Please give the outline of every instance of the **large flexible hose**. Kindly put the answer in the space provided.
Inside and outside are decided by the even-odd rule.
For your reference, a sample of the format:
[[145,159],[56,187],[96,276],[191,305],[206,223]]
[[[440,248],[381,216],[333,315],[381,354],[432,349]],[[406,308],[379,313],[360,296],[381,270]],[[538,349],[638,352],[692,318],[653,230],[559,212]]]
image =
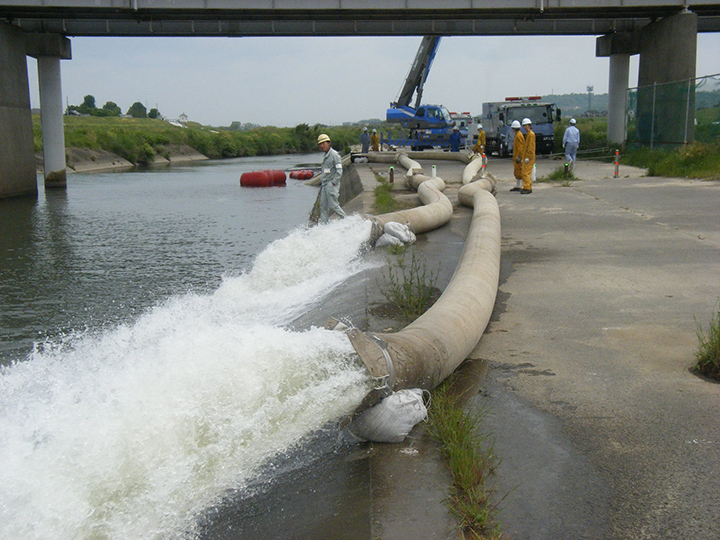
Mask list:
[[398,333],[364,333],[354,328],[348,332],[349,339],[371,374],[379,383],[358,408],[358,412],[376,403],[391,392],[406,388],[432,389],[450,375],[476,346],[490,319],[498,286],[500,258],[500,217],[498,205],[493,195],[494,183],[489,179],[481,179],[460,188],[458,198],[461,203],[473,207],[473,215],[465,246],[452,279],[437,302],[419,318]]

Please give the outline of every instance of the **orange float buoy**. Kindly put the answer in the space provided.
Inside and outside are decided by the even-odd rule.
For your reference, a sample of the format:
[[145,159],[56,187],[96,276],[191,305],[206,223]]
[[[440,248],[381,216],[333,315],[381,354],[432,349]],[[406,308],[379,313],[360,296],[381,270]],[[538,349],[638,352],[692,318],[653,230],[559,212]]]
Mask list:
[[286,182],[286,176],[284,171],[280,170],[264,170],[258,171],[246,172],[241,175],[240,184],[243,187],[261,187],[284,186]]
[[243,187],[268,187],[272,184],[269,176],[266,171],[254,171],[252,172],[246,172],[241,175],[240,180],[240,185]]
[[280,185],[285,185],[286,181],[286,173],[282,170],[266,170],[271,181],[271,184],[275,186]]

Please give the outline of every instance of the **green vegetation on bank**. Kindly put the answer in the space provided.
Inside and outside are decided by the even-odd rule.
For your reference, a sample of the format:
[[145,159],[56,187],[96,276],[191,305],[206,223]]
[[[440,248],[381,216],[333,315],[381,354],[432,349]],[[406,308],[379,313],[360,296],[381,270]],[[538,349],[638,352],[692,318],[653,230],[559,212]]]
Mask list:
[[[362,128],[358,126],[329,127],[320,125],[310,126],[302,124],[292,128],[260,127],[244,131],[231,131],[220,128],[213,128],[190,122],[183,128],[158,119],[90,116],[65,116],[65,147],[70,148],[81,148],[109,151],[134,163],[147,163],[157,155],[166,156],[170,147],[186,145],[212,159],[317,152],[317,136],[323,131],[333,139],[333,147],[342,153],[348,153],[350,145],[357,144]],[[39,115],[33,115],[34,144],[36,152],[42,151],[41,127]]]
[[481,540],[499,540],[502,536],[500,524],[496,522],[497,507],[490,500],[493,491],[490,486],[489,476],[494,470],[497,464],[497,459],[493,454],[493,446],[486,435],[481,434],[481,426],[484,410],[466,410],[458,397],[453,395],[449,389],[451,384],[449,380],[433,391],[429,411],[427,432],[440,443],[442,454],[448,464],[452,477],[451,492],[446,502],[452,514],[459,520],[463,538]]
[[692,370],[697,373],[713,379],[720,380],[720,310],[711,317],[707,336],[700,323],[696,321],[697,326],[698,348],[695,354],[696,363]]
[[638,167],[647,168],[649,176],[656,176],[690,178],[713,180],[720,179],[720,141],[713,144],[696,142],[679,148],[662,148],[658,149],[638,148],[627,151],[621,156],[621,163]]

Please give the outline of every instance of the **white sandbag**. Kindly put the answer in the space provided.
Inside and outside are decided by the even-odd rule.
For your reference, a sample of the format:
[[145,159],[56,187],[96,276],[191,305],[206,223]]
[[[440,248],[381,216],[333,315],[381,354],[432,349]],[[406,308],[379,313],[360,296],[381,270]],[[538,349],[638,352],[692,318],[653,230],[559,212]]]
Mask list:
[[401,389],[385,398],[377,405],[365,411],[350,425],[349,430],[356,438],[365,441],[393,443],[401,443],[416,424],[427,419],[427,409],[423,401],[423,391],[419,389]]
[[414,243],[416,239],[415,234],[410,229],[408,225],[397,222],[389,221],[384,226],[384,232],[397,238],[404,244]]
[[403,245],[403,242],[399,239],[391,235],[384,233],[376,240],[375,245],[376,248],[380,248],[392,245]]

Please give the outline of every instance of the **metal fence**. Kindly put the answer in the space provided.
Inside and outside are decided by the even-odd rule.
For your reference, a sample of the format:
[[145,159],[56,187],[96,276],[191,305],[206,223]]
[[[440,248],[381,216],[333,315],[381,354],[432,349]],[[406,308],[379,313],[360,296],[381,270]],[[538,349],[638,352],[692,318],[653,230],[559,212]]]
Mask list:
[[628,94],[627,121],[627,143],[632,146],[653,146],[681,145],[693,142],[697,139],[714,138],[714,134],[720,135],[720,73],[698,78],[669,83],[657,84],[629,89]]

